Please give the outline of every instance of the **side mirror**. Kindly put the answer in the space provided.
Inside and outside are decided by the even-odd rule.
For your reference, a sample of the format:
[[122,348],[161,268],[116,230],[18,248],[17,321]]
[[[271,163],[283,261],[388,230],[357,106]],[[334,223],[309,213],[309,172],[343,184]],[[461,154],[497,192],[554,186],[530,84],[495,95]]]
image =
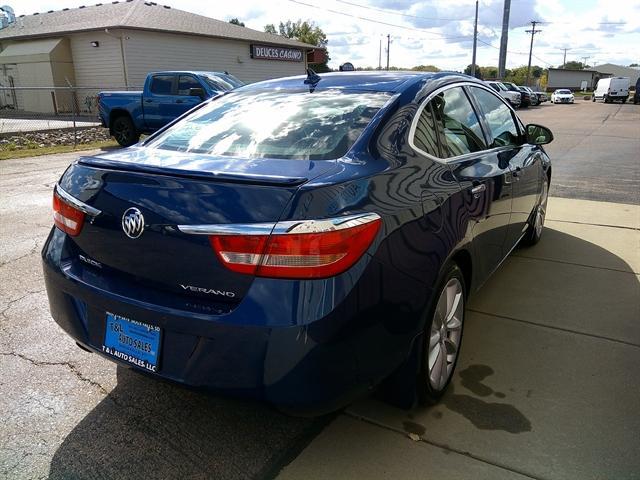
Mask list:
[[548,144],[553,141],[554,138],[551,130],[543,126],[535,124],[529,124],[525,126],[526,132],[527,143],[535,145],[541,145]]
[[204,100],[205,97],[205,93],[203,88],[190,88],[189,91],[189,96],[195,96],[199,97]]

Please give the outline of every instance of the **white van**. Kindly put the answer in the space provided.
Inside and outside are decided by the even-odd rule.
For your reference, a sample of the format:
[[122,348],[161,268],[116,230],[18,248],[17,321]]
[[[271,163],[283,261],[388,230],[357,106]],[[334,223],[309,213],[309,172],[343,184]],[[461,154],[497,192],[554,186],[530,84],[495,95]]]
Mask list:
[[604,100],[605,103],[609,103],[613,101],[620,100],[625,104],[630,93],[629,92],[630,81],[628,77],[611,77],[609,78],[603,78],[598,81],[596,88],[592,97],[592,101],[600,100]]

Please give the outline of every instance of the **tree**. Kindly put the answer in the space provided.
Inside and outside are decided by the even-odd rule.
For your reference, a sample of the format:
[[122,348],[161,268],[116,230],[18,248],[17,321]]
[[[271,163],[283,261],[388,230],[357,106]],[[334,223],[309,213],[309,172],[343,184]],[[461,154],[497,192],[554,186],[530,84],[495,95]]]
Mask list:
[[498,68],[493,66],[490,66],[486,67],[479,67],[481,76],[481,78],[486,80],[491,79],[496,79],[498,75]]
[[636,63],[633,63],[628,66],[630,67],[640,67],[640,64]]
[[415,71],[432,72],[437,72],[441,71],[439,68],[433,65],[419,65],[411,68],[411,70]]
[[234,18],[228,21],[230,22],[228,23],[236,25],[243,27],[245,27],[245,26],[244,22],[241,22],[238,18]]
[[[321,28],[312,21],[306,21],[298,20],[294,23],[290,19],[286,23],[280,22],[277,33],[274,24],[268,24],[263,28],[266,33],[278,34],[287,38],[293,39],[326,49],[328,42],[326,35]],[[330,58],[327,51],[326,62],[314,65],[314,70],[318,72],[328,72],[330,69],[327,64]]]
[[[508,70],[505,73],[505,81],[511,82],[517,85],[525,85],[527,74],[527,66],[522,66],[514,69]],[[530,72],[530,81],[533,80],[533,83],[541,83],[540,80],[545,72],[545,70],[541,67],[536,65],[532,65]]]
[[[476,64],[475,73],[475,77],[482,80],[483,79],[481,71],[479,66],[477,65]],[[465,74],[470,75],[472,70],[473,64],[469,64],[465,69],[464,72]]]
[[589,67],[588,65],[581,63],[583,62],[573,61],[569,61],[561,68],[577,70],[582,70]]

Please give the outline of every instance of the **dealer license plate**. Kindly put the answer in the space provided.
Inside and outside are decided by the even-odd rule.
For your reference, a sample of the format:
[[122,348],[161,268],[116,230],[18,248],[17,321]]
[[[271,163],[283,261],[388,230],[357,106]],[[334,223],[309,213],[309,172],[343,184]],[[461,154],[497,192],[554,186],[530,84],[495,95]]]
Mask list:
[[104,342],[102,349],[104,353],[152,372],[156,372],[158,367],[161,332],[159,327],[140,322],[107,312],[106,317],[106,330]]

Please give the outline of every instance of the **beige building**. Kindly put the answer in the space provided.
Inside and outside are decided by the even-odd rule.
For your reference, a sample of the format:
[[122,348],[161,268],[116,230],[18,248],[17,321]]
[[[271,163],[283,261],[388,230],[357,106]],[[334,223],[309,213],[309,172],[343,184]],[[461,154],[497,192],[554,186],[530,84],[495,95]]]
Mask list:
[[592,90],[595,88],[599,79],[615,76],[629,77],[631,86],[634,86],[640,75],[640,69],[637,69],[608,63],[599,65],[587,70],[577,70],[557,68],[549,68],[548,75],[547,90],[554,90],[560,88],[567,88],[575,91],[580,89],[583,81],[587,83],[587,89]]
[[[35,90],[27,92],[16,87],[63,87],[70,84],[79,88],[77,96],[90,98],[99,89],[141,88],[148,72],[163,70],[190,70],[227,71],[246,83],[278,77],[303,74],[308,64],[324,58],[324,51],[309,44],[231,24],[226,22],[141,0],[124,0],[89,6],[17,17],[15,21],[0,30],[0,88],[0,107],[37,112],[64,111],[69,108],[69,94],[59,90]],[[86,99],[77,97],[81,110]]]

